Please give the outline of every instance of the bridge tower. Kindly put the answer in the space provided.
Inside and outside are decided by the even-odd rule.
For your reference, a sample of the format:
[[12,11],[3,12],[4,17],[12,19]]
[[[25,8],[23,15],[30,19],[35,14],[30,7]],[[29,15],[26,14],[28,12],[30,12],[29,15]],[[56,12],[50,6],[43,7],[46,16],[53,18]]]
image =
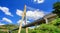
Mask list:
[[[19,28],[18,33],[21,33],[22,23],[25,18],[25,25],[26,23],[26,19],[27,21],[26,14],[26,4],[24,7],[24,11],[22,15],[22,20],[21,20]],[[28,33],[28,28],[26,28],[26,33]]]

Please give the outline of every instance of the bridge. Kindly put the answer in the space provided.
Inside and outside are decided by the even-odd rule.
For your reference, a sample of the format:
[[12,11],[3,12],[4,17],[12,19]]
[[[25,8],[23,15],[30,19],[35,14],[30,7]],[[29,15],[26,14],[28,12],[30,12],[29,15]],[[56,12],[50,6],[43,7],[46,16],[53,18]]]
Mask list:
[[[39,19],[34,21],[34,22],[27,24],[21,27],[24,28],[29,27],[42,24],[43,23],[47,24],[51,21],[55,19],[57,17],[56,14],[51,13],[47,15],[46,15],[43,17]],[[20,28],[15,28],[15,29],[8,31],[11,33],[11,32],[19,29]]]

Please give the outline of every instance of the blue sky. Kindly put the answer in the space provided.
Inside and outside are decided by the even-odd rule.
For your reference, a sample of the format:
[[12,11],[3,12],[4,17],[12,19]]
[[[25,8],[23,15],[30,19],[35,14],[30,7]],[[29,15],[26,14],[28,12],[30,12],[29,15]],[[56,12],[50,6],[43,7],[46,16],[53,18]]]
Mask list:
[[[42,17],[47,14],[52,12],[53,8],[53,4],[56,2],[58,1],[56,0],[0,0],[0,25],[9,24],[10,23],[14,24],[18,24],[21,20],[22,17],[21,17],[24,9],[24,5],[26,5],[27,13],[26,11],[27,16],[27,20],[28,18],[27,23],[29,23],[37,19]],[[24,20],[23,23],[24,25]]]

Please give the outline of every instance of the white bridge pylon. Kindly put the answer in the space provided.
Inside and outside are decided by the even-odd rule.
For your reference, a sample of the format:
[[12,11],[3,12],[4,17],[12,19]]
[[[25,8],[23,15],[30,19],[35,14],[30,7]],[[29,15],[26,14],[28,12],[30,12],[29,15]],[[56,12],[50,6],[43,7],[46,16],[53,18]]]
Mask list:
[[[19,30],[18,30],[18,33],[21,33],[21,29],[22,29],[22,23],[23,23],[23,19],[26,25],[27,18],[26,18],[26,5],[24,6],[24,11],[22,15],[22,19],[19,26]],[[26,28],[26,33],[28,33],[28,28]],[[25,20],[24,20],[25,19]]]

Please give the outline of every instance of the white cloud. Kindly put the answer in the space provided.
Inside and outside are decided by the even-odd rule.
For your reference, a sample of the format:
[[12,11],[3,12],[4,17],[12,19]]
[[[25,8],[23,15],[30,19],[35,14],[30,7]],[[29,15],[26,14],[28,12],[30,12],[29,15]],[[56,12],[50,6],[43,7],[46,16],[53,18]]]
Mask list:
[[0,25],[4,25],[6,24],[0,23]]
[[0,10],[2,10],[6,15],[13,16],[9,11],[9,8],[5,7],[1,7],[0,5]]
[[17,8],[16,14],[20,16],[22,16],[23,11],[18,9]]
[[[38,9],[35,9],[31,7],[28,7],[30,10],[26,12],[26,16],[28,20],[32,20],[31,19],[35,20],[40,18],[44,16],[45,15],[44,12]],[[22,15],[23,11],[18,9],[17,9],[16,13],[17,15],[22,17]],[[21,21],[22,20],[18,20],[17,23],[19,24]],[[23,20],[22,24],[25,25],[24,21]],[[30,21],[27,21],[27,23],[30,23]],[[32,10],[31,11],[31,9],[32,9]]]
[[[33,11],[28,11],[26,12],[26,16],[28,19],[32,19],[31,18],[36,20],[37,19],[43,17],[45,15],[43,11],[35,10]],[[17,10],[16,14],[20,16],[22,16],[23,11],[19,10]]]
[[2,17],[2,21],[5,21],[9,23],[11,23],[13,22],[9,19],[4,17],[3,19]]
[[45,1],[43,0],[34,0],[34,2],[39,3],[43,3]]
[[27,11],[26,15],[27,13],[27,18],[39,19],[40,18],[44,16],[44,12],[36,10],[34,11]]
[[[19,24],[22,20],[20,20],[16,22]],[[23,20],[22,25],[25,25],[25,21],[24,22]],[[30,23],[30,21],[26,21],[26,24]]]

